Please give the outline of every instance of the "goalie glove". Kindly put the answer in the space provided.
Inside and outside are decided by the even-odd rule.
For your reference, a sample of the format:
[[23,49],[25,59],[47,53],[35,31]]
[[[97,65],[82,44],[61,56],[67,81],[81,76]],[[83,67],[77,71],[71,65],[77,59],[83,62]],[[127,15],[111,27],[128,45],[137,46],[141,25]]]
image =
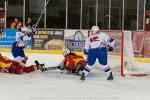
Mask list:
[[112,47],[108,45],[107,50],[109,51],[113,51],[113,47]]

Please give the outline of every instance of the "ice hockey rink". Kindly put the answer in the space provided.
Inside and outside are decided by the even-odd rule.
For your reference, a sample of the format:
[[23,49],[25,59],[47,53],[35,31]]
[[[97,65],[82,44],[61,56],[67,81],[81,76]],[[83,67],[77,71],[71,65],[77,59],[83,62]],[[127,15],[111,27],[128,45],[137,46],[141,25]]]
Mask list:
[[[145,77],[133,77],[131,76],[121,77],[119,73],[115,72],[114,73],[114,80],[112,81],[108,81],[105,79],[106,75],[107,74],[102,71],[97,70],[93,69],[88,75],[88,76],[85,81],[81,81],[79,76],[77,76],[69,74],[61,74],[59,70],[43,72],[39,71],[21,75],[10,74],[4,73],[0,73],[0,100],[150,100],[150,77],[149,75]],[[29,57],[28,64],[34,64],[34,60],[38,60],[41,63],[45,63],[46,66],[54,66],[58,64],[63,59],[63,55],[41,54],[30,54],[29,52],[28,57]],[[11,53],[5,53],[3,52],[2,54],[12,59],[12,57]],[[150,67],[149,63],[140,63],[141,66],[145,66]],[[150,68],[146,68],[148,69],[150,73]]]

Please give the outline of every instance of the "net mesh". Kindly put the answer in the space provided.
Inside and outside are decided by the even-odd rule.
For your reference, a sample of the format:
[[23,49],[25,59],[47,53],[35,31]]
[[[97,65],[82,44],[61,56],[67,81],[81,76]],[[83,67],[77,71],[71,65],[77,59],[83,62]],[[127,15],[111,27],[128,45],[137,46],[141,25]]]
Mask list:
[[144,66],[143,68],[138,65],[135,58],[132,44],[132,35],[131,31],[124,31],[124,64],[123,69],[124,67],[124,73],[127,74],[134,76],[142,76],[147,75],[145,71],[143,70]]

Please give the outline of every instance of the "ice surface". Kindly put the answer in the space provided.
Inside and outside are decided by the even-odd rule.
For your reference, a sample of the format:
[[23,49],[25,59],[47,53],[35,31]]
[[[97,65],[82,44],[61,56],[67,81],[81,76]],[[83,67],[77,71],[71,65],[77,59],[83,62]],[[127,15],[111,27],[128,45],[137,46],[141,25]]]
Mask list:
[[[0,73],[0,100],[150,100],[150,76],[142,77],[133,77],[129,76],[125,77],[120,77],[120,73],[114,72],[114,78],[116,78],[112,81],[108,81],[105,79],[106,75],[107,74],[102,71],[97,70],[93,69],[92,72],[88,74],[88,76],[85,81],[80,81],[78,76],[67,74],[60,74],[59,70],[52,71],[42,72],[39,71],[21,75],[8,74],[4,73]],[[38,60],[42,63],[45,63],[46,66],[54,66],[58,64],[63,59],[63,55],[42,54],[27,54],[29,58],[28,65],[30,64],[34,64],[34,60]],[[1,53],[9,58],[13,58],[12,57],[11,53]],[[141,63],[142,66],[149,66],[150,64],[148,63]]]

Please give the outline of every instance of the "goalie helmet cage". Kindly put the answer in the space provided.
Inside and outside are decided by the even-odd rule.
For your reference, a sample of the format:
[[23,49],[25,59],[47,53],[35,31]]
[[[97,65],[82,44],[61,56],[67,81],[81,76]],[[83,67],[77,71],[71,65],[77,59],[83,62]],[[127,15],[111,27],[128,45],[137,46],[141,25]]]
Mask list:
[[[136,76],[146,76],[147,74],[146,72],[142,70],[140,66],[138,66],[135,60],[132,44],[132,32],[130,31],[113,30],[112,30],[102,30],[99,32],[104,32],[108,34],[116,40],[116,44],[113,52],[109,52],[108,55],[109,55],[108,58],[108,65],[110,65],[111,66],[113,71],[119,71],[120,75],[123,76],[127,75]],[[89,37],[90,32],[89,30],[88,35]]]

